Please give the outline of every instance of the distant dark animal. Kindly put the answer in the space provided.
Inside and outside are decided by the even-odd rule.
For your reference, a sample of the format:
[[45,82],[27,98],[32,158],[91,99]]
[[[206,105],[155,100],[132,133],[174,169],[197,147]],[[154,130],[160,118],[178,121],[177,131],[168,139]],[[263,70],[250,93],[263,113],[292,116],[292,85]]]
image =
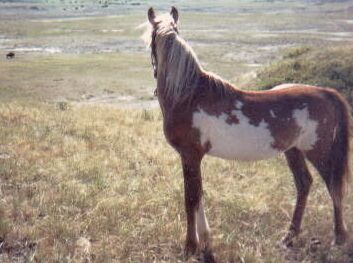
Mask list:
[[151,29],[150,40],[152,64],[157,84],[156,92],[162,112],[165,137],[171,146],[180,154],[184,178],[186,218],[187,222],[186,244],[185,251],[187,255],[204,250],[208,253],[202,255],[212,263],[210,232],[204,209],[200,164],[202,159],[206,154],[226,159],[234,159],[246,161],[263,160],[284,152],[289,167],[292,171],[297,191],[297,199],[290,227],[283,240],[283,244],[288,246],[299,233],[303,215],[311,184],[312,178],[305,160],[313,164],[325,182],[333,203],[335,240],[336,244],[343,244],[348,236],[342,213],[342,205],[349,176],[349,151],[351,119],[350,108],[346,100],[334,89],[317,87],[299,84],[283,84],[268,91],[247,91],[238,89],[221,78],[203,69],[191,47],[180,37],[177,26],[178,18],[178,11],[174,6],[169,14],[157,16],[152,8],[147,11]]
[[10,52],[6,54],[6,58],[9,59],[14,59],[15,57],[15,53],[14,52]]

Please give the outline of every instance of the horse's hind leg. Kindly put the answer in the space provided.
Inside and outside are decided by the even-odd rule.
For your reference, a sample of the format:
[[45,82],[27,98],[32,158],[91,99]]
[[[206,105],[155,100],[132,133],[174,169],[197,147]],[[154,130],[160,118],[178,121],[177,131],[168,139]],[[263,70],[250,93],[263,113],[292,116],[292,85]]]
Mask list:
[[291,246],[293,238],[299,234],[301,225],[302,218],[305,208],[307,199],[312,182],[312,178],[310,173],[305,162],[304,156],[302,152],[296,148],[293,148],[285,152],[286,159],[289,166],[293,174],[297,191],[297,198],[295,207],[290,227],[288,232],[282,242],[285,246]]
[[335,239],[334,243],[338,245],[343,244],[346,240],[348,236],[345,225],[343,217],[343,205],[342,203],[344,195],[344,181],[342,180],[334,183],[335,178],[331,178],[336,175],[333,171],[332,166],[332,158],[326,157],[328,158],[316,158],[316,156],[312,156],[308,153],[308,158],[318,171],[321,176],[325,182],[331,198],[333,202],[334,217],[334,221]]

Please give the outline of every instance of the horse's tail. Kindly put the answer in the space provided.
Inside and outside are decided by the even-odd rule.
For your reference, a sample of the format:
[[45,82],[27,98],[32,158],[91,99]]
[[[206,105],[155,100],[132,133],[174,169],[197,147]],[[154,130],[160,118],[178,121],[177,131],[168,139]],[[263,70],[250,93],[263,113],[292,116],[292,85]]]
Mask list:
[[333,136],[333,141],[331,149],[330,159],[331,165],[330,177],[328,183],[329,183],[328,187],[335,200],[342,200],[347,191],[350,178],[350,169],[349,165],[350,149],[350,140],[352,136],[352,130],[353,125],[351,113],[351,108],[346,99],[336,91],[330,89],[327,94],[334,105],[336,114],[336,123]]

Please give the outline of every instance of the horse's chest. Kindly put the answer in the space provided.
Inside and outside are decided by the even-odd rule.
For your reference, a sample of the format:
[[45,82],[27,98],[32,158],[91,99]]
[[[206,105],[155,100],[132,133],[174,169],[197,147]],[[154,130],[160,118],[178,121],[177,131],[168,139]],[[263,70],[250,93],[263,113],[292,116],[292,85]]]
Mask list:
[[201,110],[193,113],[193,128],[200,130],[200,140],[202,145],[209,144],[209,150],[207,154],[227,159],[252,160],[257,160],[269,158],[279,153],[279,151],[273,147],[275,141],[271,134],[268,124],[264,121],[262,121],[257,125],[252,125],[247,117],[243,115],[241,111],[236,111],[237,122],[231,122],[232,115],[224,113],[218,116],[209,115],[205,111]]

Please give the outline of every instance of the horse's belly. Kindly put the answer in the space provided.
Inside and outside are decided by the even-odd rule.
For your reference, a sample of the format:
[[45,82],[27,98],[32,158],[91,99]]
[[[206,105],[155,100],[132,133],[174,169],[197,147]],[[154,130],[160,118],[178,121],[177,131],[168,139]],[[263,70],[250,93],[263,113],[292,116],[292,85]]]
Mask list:
[[250,161],[267,159],[279,154],[280,152],[272,147],[271,141],[261,141],[258,136],[257,138],[255,133],[240,137],[238,132],[224,132],[219,135],[222,137],[211,135],[209,138],[210,148],[207,154],[218,157],[226,159],[233,159],[246,161]]
[[[244,143],[240,146],[239,144],[234,146],[230,145],[226,146],[221,144],[216,144],[212,145],[213,147],[206,153],[209,155],[231,160],[251,161],[268,159],[279,154],[280,152],[272,149],[268,146],[258,145],[255,146],[256,143],[247,142],[249,143]],[[252,147],[252,149],[247,147]]]
[[209,148],[208,154],[210,155],[228,159],[235,159],[248,161],[265,159],[270,158],[280,153],[281,152],[273,147],[275,141],[268,128],[268,124],[264,121],[261,122],[256,126],[249,123],[249,119],[240,112],[237,112],[237,117],[239,121],[236,123],[229,123],[229,114],[223,113],[218,116],[209,115],[205,111],[201,110],[193,113],[193,127],[198,129],[200,133],[200,140],[201,144]]

